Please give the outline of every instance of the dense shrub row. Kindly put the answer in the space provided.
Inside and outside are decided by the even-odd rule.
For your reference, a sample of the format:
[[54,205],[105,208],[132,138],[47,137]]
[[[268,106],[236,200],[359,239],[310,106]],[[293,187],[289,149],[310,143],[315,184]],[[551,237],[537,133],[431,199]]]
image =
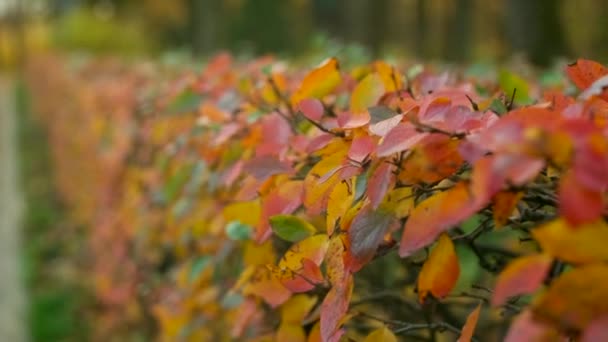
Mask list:
[[49,131],[58,188],[89,241],[90,259],[82,277],[94,288],[99,305],[94,308],[96,337],[101,340],[140,331],[165,341],[200,340],[356,341],[433,340],[440,335],[448,339],[530,341],[565,339],[602,340],[608,330],[608,268],[606,191],[608,182],[608,96],[605,91],[607,68],[585,59],[565,68],[566,77],[543,83],[528,81],[503,70],[499,76],[435,71],[430,67],[393,65],[380,61],[345,71],[333,57],[310,72],[300,72],[270,57],[238,64],[225,54],[211,60],[201,72],[167,72],[149,65],[127,66],[103,60],[70,65],[51,58],[31,65],[30,82],[39,114]]

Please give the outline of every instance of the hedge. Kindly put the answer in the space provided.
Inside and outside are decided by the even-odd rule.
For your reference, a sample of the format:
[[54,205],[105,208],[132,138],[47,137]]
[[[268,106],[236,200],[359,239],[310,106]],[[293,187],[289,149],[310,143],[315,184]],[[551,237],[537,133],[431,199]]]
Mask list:
[[128,65],[106,60],[69,63],[59,58],[41,59],[30,66],[30,83],[39,116],[49,133],[57,188],[86,237],[89,253],[82,275],[96,295],[94,337],[100,341],[141,332],[162,341],[377,341],[454,339],[524,341],[567,339],[597,341],[608,335],[608,212],[606,203],[608,183],[608,70],[598,63],[582,59],[566,67],[551,83],[505,71],[477,74],[456,69],[440,72],[433,66],[395,64],[379,61],[345,70],[331,57],[312,70],[299,70],[282,61],[267,57],[242,63],[222,53],[207,63],[202,71],[169,69],[153,64]]

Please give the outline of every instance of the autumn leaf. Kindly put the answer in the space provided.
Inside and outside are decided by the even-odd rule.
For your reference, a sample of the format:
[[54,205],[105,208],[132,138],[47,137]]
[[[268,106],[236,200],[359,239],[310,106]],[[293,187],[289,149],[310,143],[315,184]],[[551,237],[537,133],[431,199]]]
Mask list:
[[306,334],[303,328],[300,324],[296,324],[283,321],[279,326],[278,330],[276,334],[276,342],[306,342]]
[[411,255],[420,249],[429,245],[443,232],[451,228],[461,222],[475,213],[479,208],[475,206],[469,193],[469,190],[465,183],[459,183],[452,188],[443,192],[439,192],[426,199],[417,205],[412,211],[409,218],[406,223],[400,246],[399,253],[400,257],[406,257]]
[[394,181],[394,165],[387,162],[383,162],[376,168],[369,180],[367,186],[367,196],[369,197],[372,209],[377,209],[380,204],[383,200],[386,194]]
[[604,316],[594,319],[585,329],[582,335],[581,340],[583,342],[608,341],[608,316],[604,315]]
[[548,254],[536,254],[518,258],[511,262],[500,274],[497,279],[492,298],[492,306],[498,306],[503,305],[509,298],[514,296],[533,293],[542,285],[551,267],[553,259]]
[[383,139],[377,149],[377,157],[384,157],[410,149],[423,139],[428,133],[421,133],[410,123],[400,123],[390,130]]
[[570,270],[554,280],[549,288],[533,305],[533,312],[545,321],[551,322],[563,330],[572,331],[582,331],[596,318],[608,315],[608,287],[602,285],[608,283],[608,265],[602,264],[591,264]]
[[248,295],[254,295],[263,299],[266,303],[272,307],[277,307],[287,301],[291,295],[291,292],[283,286],[278,278],[274,276],[270,268],[263,266],[258,266],[247,283],[242,290],[243,294]]
[[367,108],[376,105],[378,101],[385,92],[384,85],[380,77],[375,73],[369,73],[362,81],[358,83],[352,93],[350,101],[350,111],[345,115],[338,118],[341,128],[351,128],[360,127],[370,122],[370,116]]
[[376,143],[373,138],[367,135],[359,135],[354,138],[351,144],[350,148],[348,152],[348,158],[353,161],[358,163],[362,163],[371,153],[373,153],[376,147]]
[[309,171],[304,180],[304,204],[311,214],[320,213],[322,209],[326,208],[329,194],[333,187],[341,181],[337,172],[343,164],[347,151],[346,149],[340,149],[323,158]]
[[601,217],[604,207],[604,200],[602,191],[598,189],[589,189],[578,183],[573,172],[568,172],[561,179],[558,191],[559,209],[561,214],[569,224],[575,226],[596,221]]
[[273,175],[278,174],[290,174],[294,171],[287,163],[281,162],[276,156],[264,155],[266,156],[256,157],[245,163],[243,170],[248,173],[260,180],[264,180]]
[[384,327],[376,329],[368,334],[363,341],[364,342],[397,342],[397,339],[394,333],[389,329],[385,326]]
[[281,238],[287,241],[296,242],[308,237],[317,231],[315,227],[301,218],[293,215],[275,215],[270,218],[270,224],[274,233]]
[[481,304],[479,304],[474,311],[469,314],[463,327],[460,336],[456,342],[470,342],[472,338],[478,321],[481,308]]
[[330,283],[334,286],[340,286],[344,281],[347,274],[345,267],[344,257],[345,255],[345,248],[343,240],[341,235],[334,235],[330,240],[325,261],[326,265],[326,272]]
[[403,88],[403,76],[397,71],[395,67],[385,62],[381,61],[377,61],[373,63],[374,68],[380,77],[382,81],[387,92],[393,92],[399,90]]
[[608,224],[601,219],[596,222],[575,227],[570,226],[564,219],[556,219],[537,228],[532,231],[532,235],[539,244],[544,252],[554,257],[567,262],[574,263],[589,263],[603,261],[608,261],[608,248],[605,248],[605,241],[608,241]]
[[382,210],[375,210],[370,207],[362,209],[354,219],[348,231],[349,250],[351,258],[348,264],[348,268],[353,272],[357,271],[372,259],[385,234],[389,232],[398,222],[394,216],[390,212],[386,212]]
[[303,115],[307,118],[315,122],[319,122],[323,116],[324,110],[323,104],[319,99],[311,98],[300,101],[299,108]]
[[507,342],[536,341],[555,341],[560,336],[552,329],[546,325],[534,320],[531,310],[527,309],[517,315],[510,326],[504,341]]
[[236,202],[225,207],[223,213],[224,218],[227,222],[236,221],[251,226],[257,226],[260,219],[261,211],[260,201],[256,199],[256,200],[244,202]]
[[459,169],[463,162],[463,160],[458,151],[460,141],[441,134],[431,134],[424,137],[413,149],[411,154],[402,162],[397,179],[403,183],[409,184],[422,183],[433,183],[441,180],[453,174]]
[[432,294],[435,298],[443,298],[453,289],[458,279],[460,272],[460,267],[453,243],[447,234],[443,234],[439,237],[437,245],[433,249],[424,264],[420,272],[417,285],[418,289],[419,301],[423,303],[428,294]]
[[349,303],[351,299],[354,285],[352,275],[349,275],[341,286],[333,286],[327,294],[324,299],[321,306],[320,321],[320,327],[322,339],[324,341],[331,340],[338,331],[341,324],[341,321],[346,314],[348,310]]
[[593,82],[594,82],[601,77],[608,74],[608,69],[599,63],[590,60],[582,59],[578,59],[575,63],[571,64],[566,67],[566,74],[569,78],[580,90],[584,90],[591,86]]
[[343,180],[334,187],[329,196],[329,200],[327,205],[326,226],[328,235],[332,235],[334,231],[336,224],[346,213],[351,206],[355,196],[355,187],[356,177],[352,177],[351,179]]
[[299,294],[293,296],[286,302],[281,306],[281,320],[284,322],[295,323],[300,324],[308,314],[318,301],[318,298],[315,296],[303,294]]
[[493,203],[493,217],[496,228],[501,228],[506,224],[516,208],[516,206],[519,201],[523,196],[523,192],[501,191],[494,196]]
[[301,100],[309,98],[315,98],[320,99],[334,90],[341,82],[338,60],[334,58],[330,58],[324,64],[310,72],[303,80],[298,90],[292,95],[291,102],[292,106],[297,106]]

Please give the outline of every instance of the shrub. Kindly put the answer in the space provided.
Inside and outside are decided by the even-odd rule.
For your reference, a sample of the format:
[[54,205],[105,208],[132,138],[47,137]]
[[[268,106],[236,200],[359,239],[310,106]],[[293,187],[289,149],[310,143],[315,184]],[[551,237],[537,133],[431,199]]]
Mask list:
[[608,183],[608,95],[604,92],[607,70],[593,61],[580,60],[564,69],[568,77],[582,92],[575,97],[565,78],[544,86],[502,71],[499,81],[433,71],[416,65],[405,73],[381,60],[347,71],[333,57],[306,74],[268,57],[240,64],[223,54],[210,61],[201,73],[186,72],[167,83],[159,69],[133,68],[98,61],[63,72],[53,60],[34,65],[32,86],[41,115],[51,133],[59,188],[81,222],[87,223],[92,262],[86,272],[98,292],[99,334],[114,335],[133,331],[132,325],[165,341],[245,339],[291,341],[396,340],[395,335],[424,340],[439,333],[467,340],[552,340],[565,337],[592,341],[605,335],[608,310],[608,275],[606,190]]

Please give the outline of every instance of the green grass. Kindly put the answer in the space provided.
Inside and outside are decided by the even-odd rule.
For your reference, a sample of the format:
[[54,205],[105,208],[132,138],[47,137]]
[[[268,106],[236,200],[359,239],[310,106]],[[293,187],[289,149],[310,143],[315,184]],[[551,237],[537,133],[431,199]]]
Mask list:
[[21,170],[21,182],[26,204],[23,221],[24,232],[23,236],[24,248],[23,252],[25,281],[27,287],[29,316],[28,324],[31,342],[78,341],[88,341],[88,328],[85,323],[86,309],[90,304],[89,296],[78,279],[75,265],[81,244],[78,236],[64,234],[65,225],[64,210],[53,189],[50,157],[45,133],[39,124],[33,119],[27,90],[24,82],[18,82],[16,88]]

